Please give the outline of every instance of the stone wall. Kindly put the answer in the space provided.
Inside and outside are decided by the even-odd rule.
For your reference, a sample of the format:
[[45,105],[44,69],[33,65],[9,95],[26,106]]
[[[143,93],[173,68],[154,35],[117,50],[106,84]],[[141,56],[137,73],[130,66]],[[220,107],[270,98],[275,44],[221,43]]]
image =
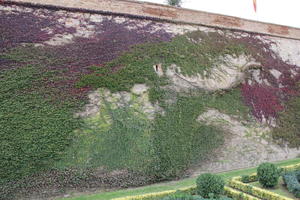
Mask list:
[[159,20],[170,21],[176,23],[184,23],[202,25],[243,31],[250,32],[260,33],[275,36],[296,39],[300,39],[300,29],[284,26],[248,20],[239,18],[193,10],[174,7],[150,3],[122,0],[70,0],[66,1],[58,0],[5,0],[1,3],[8,4],[6,3],[19,4],[29,4],[39,6],[59,7],[59,8],[80,10],[86,12],[95,12],[129,16],[141,18],[148,18],[154,20]]

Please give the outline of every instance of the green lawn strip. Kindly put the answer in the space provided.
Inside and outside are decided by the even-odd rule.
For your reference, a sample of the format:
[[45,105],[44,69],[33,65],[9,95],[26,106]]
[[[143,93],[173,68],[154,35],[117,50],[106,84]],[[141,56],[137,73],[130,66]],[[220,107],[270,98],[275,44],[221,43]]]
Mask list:
[[282,179],[280,179],[279,184],[274,188],[269,189],[263,188],[259,182],[248,183],[250,184],[250,185],[264,189],[269,191],[283,196],[288,197],[293,199],[294,198],[293,194],[291,194],[283,184],[284,184]]
[[[182,188],[194,186],[195,184],[196,177],[185,179],[179,181],[175,181],[157,184],[152,185],[138,188],[134,189],[127,189],[110,192],[99,193],[99,194],[84,195],[76,197],[67,198],[63,198],[61,199],[75,200],[106,200],[114,198],[129,196],[142,195],[142,194],[158,192],[169,190],[176,190]],[[228,180],[233,177],[238,176],[250,174],[256,172],[256,168],[246,168],[248,169],[244,169],[218,173],[221,176],[225,179]],[[300,158],[296,158],[296,159],[287,160],[278,162],[276,162],[277,166],[283,166],[296,164],[300,162]]]

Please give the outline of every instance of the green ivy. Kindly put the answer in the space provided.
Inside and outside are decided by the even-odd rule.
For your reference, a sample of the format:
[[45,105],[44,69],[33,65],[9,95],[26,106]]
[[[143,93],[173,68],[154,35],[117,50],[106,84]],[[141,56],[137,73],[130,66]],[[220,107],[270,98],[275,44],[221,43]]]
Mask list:
[[293,97],[287,102],[286,107],[286,108],[283,112],[279,113],[279,116],[277,122],[277,126],[273,129],[272,134],[273,138],[279,142],[279,144],[286,143],[291,147],[300,147],[300,97]]
[[208,126],[197,121],[197,118],[205,109],[201,103],[202,97],[178,97],[177,102],[173,105],[166,108],[166,114],[157,116],[154,123],[154,127],[152,139],[155,161],[151,173],[156,175],[159,179],[166,179],[181,176],[185,169],[193,163],[203,161],[208,155],[212,155],[213,150],[222,144],[223,142],[224,133],[220,129],[210,126]]
[[[102,116],[92,117],[82,120],[74,118],[74,113],[78,112],[78,108],[84,101],[63,94],[65,88],[47,87],[47,83],[57,79],[62,80],[68,78],[62,75],[56,76],[60,69],[54,69],[48,66],[59,66],[60,62],[64,62],[63,58],[55,59],[51,52],[47,53],[46,49],[39,54],[40,48],[29,46],[17,48],[6,54],[0,57],[18,62],[18,68],[0,71],[0,128],[1,145],[0,150],[1,183],[16,180],[53,167],[60,169],[68,169],[76,167],[84,170],[97,169],[101,167],[110,170],[126,169],[146,174],[155,180],[169,179],[181,176],[188,167],[194,163],[202,161],[209,156],[213,156],[214,150],[223,144],[225,133],[218,128],[197,121],[198,116],[211,107],[227,114],[239,116],[246,119],[250,110],[241,102],[240,88],[212,93],[201,92],[182,94],[164,89],[168,82],[167,76],[158,77],[152,66],[161,62],[164,69],[174,63],[180,66],[183,74],[190,75],[197,73],[204,75],[204,70],[209,73],[215,62],[223,62],[219,59],[226,54],[237,55],[248,52],[244,47],[220,34],[196,32],[176,37],[170,42],[149,43],[133,47],[131,51],[124,54],[102,67],[90,66],[93,73],[82,76],[77,87],[89,86],[108,89],[112,92],[123,91],[129,91],[134,84],[143,83],[149,87],[149,98],[150,102],[159,104],[164,110],[162,114],[157,114],[153,120],[149,120],[137,106],[133,105],[115,109],[107,102],[101,112]],[[24,67],[24,63],[32,63]]]
[[73,131],[80,126],[79,120],[73,118],[73,104],[68,104],[54,105],[43,97],[42,90],[40,83],[43,77],[37,66],[25,66],[19,68],[0,72],[0,128],[0,135],[1,139],[0,144],[0,178],[2,183],[18,179],[27,176],[44,169],[48,169],[52,165],[54,161],[60,158],[66,147],[70,144]]
[[118,58],[104,66],[98,67],[94,66],[90,68],[95,72],[83,76],[77,84],[77,87],[90,86],[97,88],[105,87],[113,91],[129,91],[135,83],[145,83],[152,87],[166,84],[165,78],[159,78],[153,69],[153,65],[161,63],[164,69],[174,63],[181,68],[183,74],[188,75],[193,75],[197,73],[204,75],[204,71],[209,73],[214,64],[222,62],[222,56],[228,55],[236,56],[249,53],[243,45],[237,43],[233,40],[228,39],[225,35],[221,35],[217,33],[204,33],[200,31],[196,31],[185,35],[177,36],[170,42],[150,43],[135,46],[132,50],[124,54]]

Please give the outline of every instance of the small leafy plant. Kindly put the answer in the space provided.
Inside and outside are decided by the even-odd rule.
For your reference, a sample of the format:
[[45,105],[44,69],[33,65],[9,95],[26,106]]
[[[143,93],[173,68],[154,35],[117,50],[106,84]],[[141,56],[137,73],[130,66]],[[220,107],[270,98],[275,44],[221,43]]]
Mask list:
[[173,6],[181,7],[182,1],[180,0],[167,0],[167,4]]

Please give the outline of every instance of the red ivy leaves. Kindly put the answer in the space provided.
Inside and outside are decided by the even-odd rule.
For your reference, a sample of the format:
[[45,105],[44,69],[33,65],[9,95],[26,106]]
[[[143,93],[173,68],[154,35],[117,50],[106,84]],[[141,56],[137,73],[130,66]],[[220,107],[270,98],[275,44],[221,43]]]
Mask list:
[[[300,71],[298,67],[282,60],[282,58],[273,52],[271,47],[274,42],[262,40],[258,37],[257,38],[258,34],[249,34],[249,36],[243,37],[237,40],[237,42],[244,44],[247,48],[252,56],[264,67],[260,72],[260,77],[265,80],[269,86],[267,86],[263,83],[259,83],[254,79],[250,77],[249,78],[253,84],[250,85],[246,83],[242,85],[242,92],[245,102],[252,110],[253,115],[259,120],[263,120],[264,116],[268,120],[277,117],[277,113],[283,109],[283,105],[290,97],[298,95],[300,94],[298,83],[300,80]],[[274,77],[270,71],[274,69],[281,73],[280,77]]]
[[272,119],[273,118],[277,117],[277,113],[283,110],[284,108],[280,101],[278,96],[280,91],[279,92],[280,89],[269,87],[271,86],[265,86],[256,84],[256,85],[243,84],[242,87],[242,94],[244,98],[244,100],[249,107],[251,107],[253,115],[258,119],[262,121],[264,118],[268,121]]

